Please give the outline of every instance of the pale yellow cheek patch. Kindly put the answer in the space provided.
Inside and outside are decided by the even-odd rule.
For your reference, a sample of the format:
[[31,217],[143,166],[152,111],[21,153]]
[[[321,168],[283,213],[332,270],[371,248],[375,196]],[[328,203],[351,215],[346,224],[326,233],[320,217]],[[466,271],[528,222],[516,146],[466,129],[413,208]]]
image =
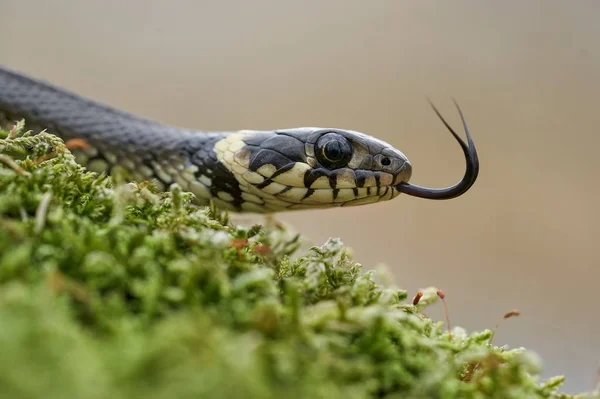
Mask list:
[[223,159],[226,164],[227,162],[227,165],[232,166],[234,162],[234,156],[233,152],[229,151],[225,151],[223,155]]
[[234,153],[242,149],[245,145],[245,144],[242,140],[238,140],[231,143],[228,148],[230,152],[231,151],[234,152]]
[[274,181],[287,186],[298,187],[304,187],[304,176],[307,171],[311,169],[309,165],[302,163],[297,162],[290,170],[280,174],[273,178]]
[[264,181],[264,177],[256,172],[248,171],[243,174],[243,179],[252,184],[259,184],[263,182]]
[[276,171],[276,167],[270,164],[266,164],[266,165],[261,166],[257,171],[259,174],[267,178],[270,178]]
[[220,140],[215,144],[214,148],[215,152],[221,153],[227,150],[229,143],[226,138],[225,140]]

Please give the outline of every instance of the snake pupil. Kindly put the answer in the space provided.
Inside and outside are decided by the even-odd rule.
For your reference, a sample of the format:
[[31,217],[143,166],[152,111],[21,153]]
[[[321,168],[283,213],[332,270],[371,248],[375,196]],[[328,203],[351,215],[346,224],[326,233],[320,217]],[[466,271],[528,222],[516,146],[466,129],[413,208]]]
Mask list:
[[335,133],[327,133],[320,137],[316,144],[316,151],[315,151],[318,161],[325,167],[331,169],[345,167],[350,161],[353,154],[353,150],[352,146],[346,138],[339,134]]
[[335,161],[339,160],[342,156],[342,150],[339,142],[337,141],[333,141],[326,143],[326,144],[324,148],[324,155],[330,160],[335,162]]
[[381,164],[384,166],[389,166],[391,164],[391,160],[388,158],[386,157],[381,160]]

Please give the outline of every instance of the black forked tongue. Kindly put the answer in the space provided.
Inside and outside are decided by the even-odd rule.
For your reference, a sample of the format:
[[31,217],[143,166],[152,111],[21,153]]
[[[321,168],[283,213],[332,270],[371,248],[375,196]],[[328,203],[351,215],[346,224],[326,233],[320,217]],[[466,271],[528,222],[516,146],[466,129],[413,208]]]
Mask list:
[[421,187],[404,182],[397,185],[396,187],[398,191],[412,196],[429,199],[442,200],[455,198],[465,193],[475,182],[477,178],[479,170],[479,162],[477,152],[463,115],[458,104],[454,101],[462,121],[467,138],[468,145],[463,141],[446,121],[434,105],[430,102],[433,109],[446,127],[459,143],[464,153],[466,162],[466,170],[463,179],[453,186],[446,188],[438,189]]

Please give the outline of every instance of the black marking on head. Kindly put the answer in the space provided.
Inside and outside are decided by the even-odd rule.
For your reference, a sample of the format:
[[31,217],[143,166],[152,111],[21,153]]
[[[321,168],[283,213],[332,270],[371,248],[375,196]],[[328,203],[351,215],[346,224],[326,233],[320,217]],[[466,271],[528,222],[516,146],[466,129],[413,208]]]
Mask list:
[[274,166],[278,170],[283,167],[290,163],[290,158],[283,155],[276,151],[269,149],[261,149],[257,152],[251,151],[249,166],[250,170],[257,171],[262,165],[270,164]]
[[311,169],[307,171],[306,171],[304,175],[304,184],[306,188],[308,188],[319,178],[324,176],[328,176],[332,173],[327,170],[323,169]]
[[330,186],[333,189],[335,189],[337,185],[337,177],[335,173],[330,173],[328,175]]
[[334,200],[337,199],[338,193],[339,193],[339,189],[335,189],[334,187],[333,192],[333,198]]
[[356,178],[356,183],[357,187],[363,187],[366,182],[366,179],[371,176],[373,176],[373,173],[369,171],[360,170],[356,170],[354,171]]
[[274,172],[270,179],[274,179],[275,177],[284,173],[292,169],[295,165],[295,163],[290,163],[288,164],[283,166],[276,170],[275,174]]
[[370,196],[371,194],[371,187],[367,187],[367,195]]
[[359,197],[357,196],[359,195],[358,188],[354,187],[356,188],[353,188],[353,192],[355,197]]
[[308,188],[307,191],[303,197],[302,200],[308,199],[315,191],[315,189]]
[[380,174],[378,173],[374,173],[375,180],[377,189],[379,194],[379,190],[381,186],[380,179]]

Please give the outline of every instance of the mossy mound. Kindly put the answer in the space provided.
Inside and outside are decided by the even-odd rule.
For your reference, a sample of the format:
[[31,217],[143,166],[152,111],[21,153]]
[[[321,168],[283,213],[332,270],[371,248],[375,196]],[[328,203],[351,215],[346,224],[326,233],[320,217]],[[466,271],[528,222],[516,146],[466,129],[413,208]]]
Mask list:
[[537,359],[523,349],[509,350],[490,345],[491,330],[469,334],[456,327],[450,336],[443,325],[424,316],[420,311],[436,299],[435,289],[426,290],[420,304],[413,306],[405,291],[377,285],[372,272],[363,272],[338,238],[307,250],[299,249],[298,238],[282,228],[234,226],[216,209],[193,207],[190,194],[173,187],[169,193],[156,193],[149,184],[126,184],[82,169],[60,139],[45,132],[32,136],[17,129],[0,134],[0,396],[12,398],[189,398],[560,398],[571,397],[556,393],[563,379],[559,377],[541,383]]

